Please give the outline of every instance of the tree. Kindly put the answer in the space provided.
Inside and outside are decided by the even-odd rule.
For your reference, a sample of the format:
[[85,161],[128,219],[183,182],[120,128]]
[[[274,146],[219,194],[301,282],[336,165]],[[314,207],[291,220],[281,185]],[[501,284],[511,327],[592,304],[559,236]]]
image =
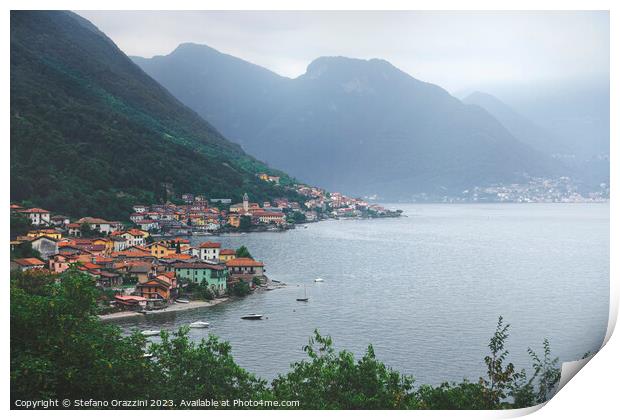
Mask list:
[[252,224],[251,220],[251,216],[241,215],[239,221],[239,229],[242,230],[248,230],[250,229]]
[[208,284],[206,280],[203,279],[200,284],[199,289],[199,293],[201,298],[207,301],[209,301],[215,298],[215,295],[212,289]]
[[299,211],[291,211],[287,216],[287,222],[292,223],[303,223],[306,221],[306,217],[304,213]]
[[249,284],[244,281],[240,280],[229,287],[229,293],[235,296],[242,297],[248,295],[251,291]]
[[[522,370],[519,378],[512,387],[510,393],[514,401],[513,406],[516,408],[528,407],[546,402],[554,395],[561,377],[561,370],[558,366],[559,358],[551,358],[551,350],[549,340],[543,339],[543,355],[542,359],[530,348],[527,349],[528,353],[532,359],[532,364],[533,372],[532,377],[528,380],[524,369]],[[538,389],[534,388],[537,382]],[[586,353],[583,358],[587,357]]]
[[369,345],[365,354],[360,360],[356,361],[352,353],[347,351],[335,352],[331,337],[322,337],[316,329],[314,335],[304,349],[310,360],[293,363],[291,372],[278,376],[272,383],[275,400],[299,400],[302,408],[307,409],[400,409],[416,407],[416,398],[412,391],[414,381],[412,377],[399,374],[376,359],[373,347]]
[[91,225],[88,223],[82,223],[80,226],[80,233],[82,237],[86,238],[90,238],[98,236],[98,232],[96,230],[92,229]]
[[496,331],[490,341],[488,346],[491,351],[490,355],[485,357],[484,361],[487,366],[487,378],[480,378],[479,383],[485,387],[485,400],[488,408],[492,409],[500,406],[500,404],[506,397],[506,393],[510,388],[514,381],[519,379],[521,374],[516,372],[513,363],[508,363],[504,368],[504,363],[509,353],[505,348],[505,343],[508,337],[509,324],[504,325],[503,321],[503,317],[500,316],[496,327]]
[[150,392],[158,398],[174,400],[179,407],[180,401],[203,399],[226,400],[232,400],[236,399],[247,400],[271,399],[269,391],[264,380],[260,380],[237,365],[232,357],[230,344],[220,341],[213,335],[196,343],[188,338],[189,327],[182,327],[176,334],[170,334],[163,330],[161,334],[161,342],[150,345],[148,351],[156,361],[156,374],[149,386],[153,387]]
[[[163,332],[161,343],[149,345],[139,331],[125,338],[118,327],[102,323],[96,316],[98,291],[92,278],[71,268],[60,276],[41,273],[13,273],[11,281],[11,400],[56,398],[109,400],[114,399],[176,399],[257,399],[270,398],[265,382],[257,379],[236,364],[230,353],[230,345],[212,336],[198,343],[190,342],[186,327],[171,335]],[[143,356],[147,352],[155,356],[150,360]]]
[[11,282],[11,399],[79,398],[94,397],[99,399],[136,398],[143,394],[141,383],[148,383],[151,370],[143,357],[144,338],[137,334],[124,338],[117,327],[101,323],[96,317],[98,292],[93,279],[71,268],[60,277],[58,283],[53,275],[43,279],[32,273],[15,275]]
[[235,253],[235,256],[238,258],[253,258],[246,246],[243,246],[243,245],[237,249]]
[[29,218],[17,213],[11,213],[10,218],[10,234],[11,238],[15,238],[18,236],[24,236],[27,232],[31,230],[32,226],[31,220]]
[[232,357],[230,345],[212,335],[196,343],[190,340],[186,326],[174,333],[162,332],[160,342],[150,344],[138,331],[125,337],[117,326],[103,323],[96,317],[98,313],[97,300],[101,295],[93,279],[73,268],[60,275],[34,271],[11,273],[10,292],[10,364],[11,400],[34,400],[56,398],[109,400],[174,400],[176,408],[185,408],[180,401],[212,399],[217,400],[298,400],[302,409],[489,409],[526,407],[544,402],[553,395],[560,377],[557,358],[552,358],[549,341],[544,339],[542,357],[530,349],[534,372],[529,380],[524,374],[516,375],[510,363],[506,365],[508,328],[500,317],[495,333],[489,343],[490,355],[485,358],[488,378],[476,382],[444,383],[439,386],[422,385],[415,389],[413,377],[400,374],[377,359],[371,344],[359,360],[346,350],[336,352],[331,338],[322,336],[316,331],[304,349],[308,358],[291,365],[290,371],[273,379],[271,386],[239,366]]
[[14,250],[11,253],[11,259],[22,258],[28,258],[32,257],[41,259],[40,253],[36,250],[32,248],[32,243],[27,241],[15,246]]

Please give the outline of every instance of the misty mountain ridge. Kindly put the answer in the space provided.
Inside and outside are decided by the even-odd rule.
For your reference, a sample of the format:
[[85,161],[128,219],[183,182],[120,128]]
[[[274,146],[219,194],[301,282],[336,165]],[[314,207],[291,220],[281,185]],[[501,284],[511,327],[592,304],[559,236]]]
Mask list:
[[560,140],[556,138],[544,129],[522,115],[505,103],[493,95],[479,91],[475,91],[461,100],[465,103],[479,106],[484,109],[496,118],[514,137],[531,146],[548,154],[569,154],[574,153],[570,145],[562,144]]
[[565,170],[560,163],[516,139],[496,118],[478,106],[465,104],[437,85],[417,80],[383,59],[366,60],[343,57],[320,57],[310,63],[305,73],[294,79],[283,77],[261,67],[202,45],[182,44],[170,54],[149,59],[134,58],[135,62],[183,102],[204,117],[228,137],[238,142],[250,153],[308,183],[353,194],[378,194],[385,198],[406,198],[419,193],[441,194],[492,183],[524,181],[528,176],[552,176],[562,174]]
[[608,182],[609,176],[609,159],[604,153],[597,155],[589,154],[596,151],[596,147],[591,148],[588,154],[589,149],[576,145],[573,138],[569,138],[558,133],[553,133],[537,124],[521,114],[495,96],[480,91],[476,91],[463,98],[464,103],[480,106],[492,115],[519,140],[559,160],[570,169],[573,174],[583,182],[592,186],[602,182]]

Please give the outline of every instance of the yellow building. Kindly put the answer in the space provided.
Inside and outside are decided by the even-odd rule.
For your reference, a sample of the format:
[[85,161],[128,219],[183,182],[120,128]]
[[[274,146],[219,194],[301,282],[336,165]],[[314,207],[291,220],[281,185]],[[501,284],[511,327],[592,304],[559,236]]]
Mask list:
[[109,254],[113,252],[114,250],[114,242],[111,240],[107,238],[97,238],[91,242],[95,245],[101,245],[105,246],[105,250],[104,252],[105,254]]
[[62,238],[62,234],[53,229],[43,229],[39,230],[29,231],[26,236],[30,239],[35,239],[43,236],[58,240]]
[[150,251],[152,256],[159,258],[167,258],[172,255],[176,253],[176,249],[167,247],[165,243],[161,242],[157,242],[149,245],[147,247]]
[[221,249],[219,255],[219,260],[223,262],[225,262],[233,259],[237,256],[235,250],[231,249]]

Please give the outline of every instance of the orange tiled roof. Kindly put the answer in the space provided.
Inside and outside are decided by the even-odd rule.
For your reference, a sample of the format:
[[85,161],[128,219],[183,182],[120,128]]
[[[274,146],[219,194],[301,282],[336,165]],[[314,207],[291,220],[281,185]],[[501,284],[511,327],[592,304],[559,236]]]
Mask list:
[[150,257],[152,256],[150,252],[138,251],[121,251],[119,252],[115,252],[111,253],[111,256],[114,257]]
[[166,271],[167,272],[162,272],[161,275],[164,276],[169,277],[167,278],[172,279],[176,278],[176,274],[174,272]]
[[250,258],[236,258],[230,260],[226,262],[226,266],[229,267],[261,267],[265,265],[261,262]]
[[252,212],[253,216],[264,217],[280,217],[278,218],[284,217],[284,213],[278,212],[267,211],[260,209],[262,210],[257,210]]
[[236,253],[237,252],[233,249],[223,249],[220,251],[220,255],[235,255]]
[[187,254],[180,254],[177,253],[170,255],[166,258],[170,259],[174,259],[183,260],[194,258],[191,255]]
[[20,258],[22,259],[18,259],[12,260],[16,263],[21,266],[23,266],[44,265],[45,263],[39,259],[37,258]]
[[50,213],[50,211],[44,209],[38,208],[28,208],[30,209],[26,209],[19,211],[22,213]]
[[219,248],[221,247],[221,243],[215,242],[205,242],[199,245],[200,248]]
[[92,263],[86,262],[82,264],[86,269],[91,270],[101,269],[102,268],[100,265]]

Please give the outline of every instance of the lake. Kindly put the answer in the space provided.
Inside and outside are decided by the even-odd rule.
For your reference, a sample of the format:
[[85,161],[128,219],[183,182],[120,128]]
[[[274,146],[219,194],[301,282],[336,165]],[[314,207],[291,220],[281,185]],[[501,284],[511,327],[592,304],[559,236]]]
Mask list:
[[[286,288],[256,294],[211,307],[118,322],[125,329],[173,329],[196,320],[208,320],[212,326],[207,330],[190,330],[194,340],[212,332],[232,344],[234,357],[240,365],[266,379],[287,371],[291,362],[304,358],[303,348],[315,329],[332,336],[337,348],[351,350],[359,357],[372,342],[378,359],[403,373],[414,375],[417,383],[437,384],[443,381],[475,380],[486,372],[483,362],[488,343],[500,315],[511,325],[509,342],[510,358],[519,369],[530,365],[527,347],[540,351],[544,337],[550,340],[553,353],[563,361],[578,359],[586,352],[598,350],[606,332],[609,307],[609,204],[429,204],[387,205],[403,209],[406,217],[390,219],[325,221],[289,231],[193,238],[194,243],[214,239],[230,249],[246,245],[254,257],[264,261],[268,277],[287,283]],[[264,321],[244,321],[239,318],[250,311],[267,315]],[[304,284],[310,299],[307,304],[295,300],[304,295]],[[325,283],[314,283],[316,277],[325,278]]]

